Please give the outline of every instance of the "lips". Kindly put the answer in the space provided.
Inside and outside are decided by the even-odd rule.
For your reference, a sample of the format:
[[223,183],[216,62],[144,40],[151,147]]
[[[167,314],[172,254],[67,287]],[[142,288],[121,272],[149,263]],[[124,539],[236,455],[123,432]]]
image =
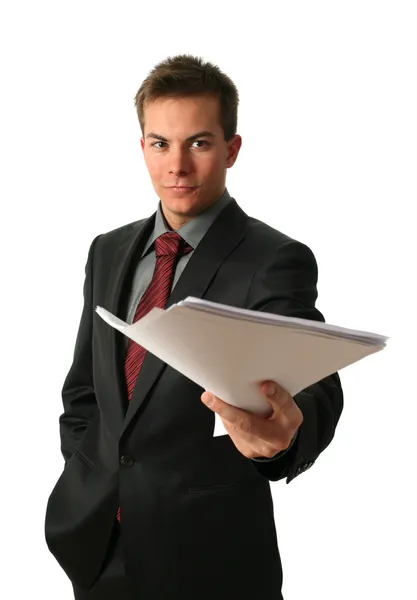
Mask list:
[[199,186],[174,186],[167,188],[169,189],[175,194],[185,194],[193,192],[196,188],[197,190]]

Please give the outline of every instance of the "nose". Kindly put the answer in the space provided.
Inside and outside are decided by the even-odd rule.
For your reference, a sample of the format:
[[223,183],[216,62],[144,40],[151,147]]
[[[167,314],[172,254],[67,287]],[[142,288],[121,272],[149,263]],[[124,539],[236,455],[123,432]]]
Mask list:
[[169,161],[169,170],[170,174],[174,174],[178,177],[183,176],[190,172],[191,168],[191,161],[186,149],[179,148],[175,149],[173,147],[170,152]]

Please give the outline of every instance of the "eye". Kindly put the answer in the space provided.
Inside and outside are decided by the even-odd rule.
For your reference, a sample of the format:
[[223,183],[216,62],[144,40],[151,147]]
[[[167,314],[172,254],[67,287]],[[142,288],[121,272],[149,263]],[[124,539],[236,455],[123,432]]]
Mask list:
[[198,149],[210,146],[210,142],[208,142],[205,140],[196,140],[192,143],[195,144],[202,144],[201,146],[197,146],[197,150]]
[[161,147],[156,145],[159,144],[166,144],[166,142],[160,141],[156,141],[158,142],[153,142],[155,143],[151,144],[152,146],[158,148],[156,149],[161,149]]
[[204,145],[199,147],[209,146],[210,144],[210,143],[204,140],[196,140],[192,143],[194,144],[199,143],[197,144],[202,144]]

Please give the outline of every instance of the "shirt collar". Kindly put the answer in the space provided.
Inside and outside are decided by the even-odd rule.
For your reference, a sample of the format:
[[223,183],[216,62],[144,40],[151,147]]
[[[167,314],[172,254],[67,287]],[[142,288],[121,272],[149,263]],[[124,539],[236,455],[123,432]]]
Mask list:
[[[232,200],[226,188],[223,194],[218,201],[177,230],[177,233],[194,249],[195,249],[219,214],[227,205]],[[162,209],[161,202],[159,202],[155,220],[154,229],[142,253],[142,257],[147,253],[157,238],[163,234],[171,230],[163,214]]]

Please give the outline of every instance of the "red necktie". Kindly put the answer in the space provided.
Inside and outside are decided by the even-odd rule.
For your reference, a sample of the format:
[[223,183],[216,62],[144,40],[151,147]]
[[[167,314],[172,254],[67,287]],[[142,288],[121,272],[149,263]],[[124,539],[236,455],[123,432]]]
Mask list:
[[[138,305],[133,319],[133,323],[144,317],[153,307],[164,308],[170,293],[176,261],[180,256],[193,250],[193,248],[184,241],[178,233],[174,232],[167,232],[156,239],[154,243],[156,256],[156,265],[152,280],[142,297]],[[125,361],[125,372],[128,400],[130,402],[135,385],[146,354],[146,350],[134,341],[129,339]],[[117,513],[117,517],[120,522],[120,506]]]

